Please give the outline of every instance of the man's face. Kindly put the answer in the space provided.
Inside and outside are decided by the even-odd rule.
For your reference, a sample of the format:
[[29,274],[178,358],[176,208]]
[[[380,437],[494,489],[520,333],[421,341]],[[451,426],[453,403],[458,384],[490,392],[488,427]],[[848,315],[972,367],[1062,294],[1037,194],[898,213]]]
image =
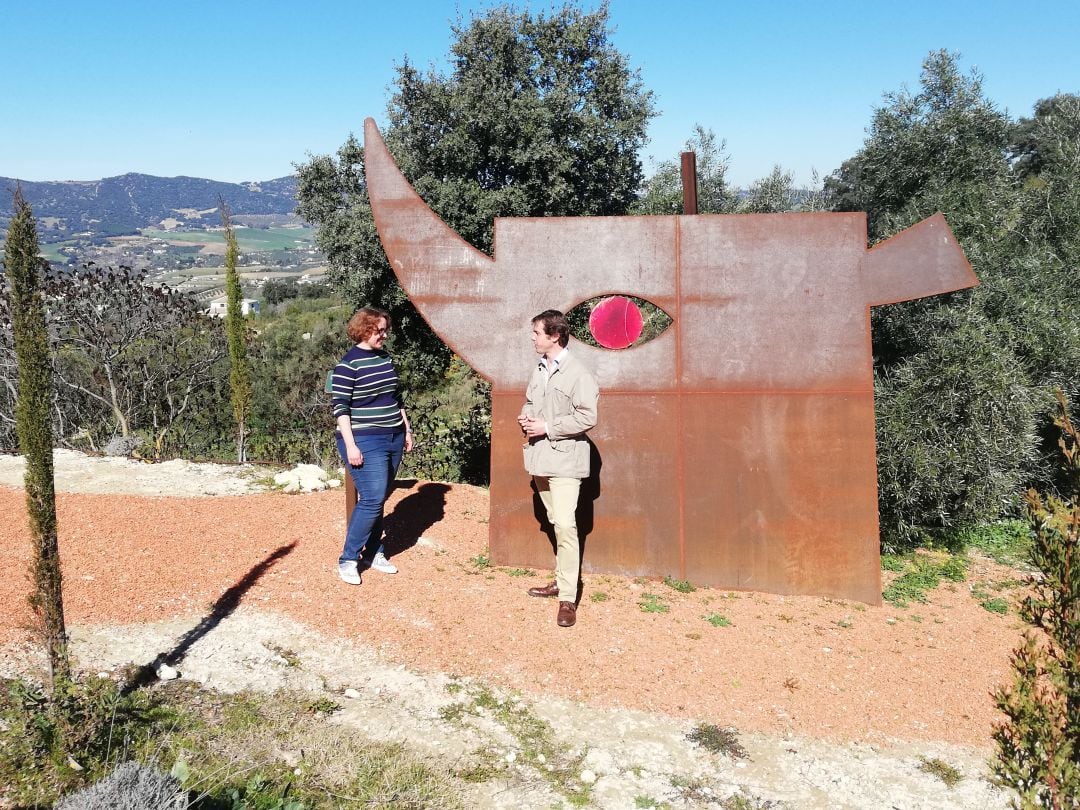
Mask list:
[[550,336],[545,333],[544,326],[542,321],[537,321],[532,323],[532,341],[536,352],[541,355],[551,357],[558,353],[561,348],[558,343],[557,336]]

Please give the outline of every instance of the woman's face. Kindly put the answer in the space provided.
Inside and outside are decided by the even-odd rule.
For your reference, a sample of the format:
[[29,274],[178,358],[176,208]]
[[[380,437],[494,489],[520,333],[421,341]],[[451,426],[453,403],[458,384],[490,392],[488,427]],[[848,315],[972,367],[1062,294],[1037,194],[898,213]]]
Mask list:
[[364,342],[373,349],[381,349],[385,342],[388,332],[387,322],[386,318],[379,318],[377,324]]

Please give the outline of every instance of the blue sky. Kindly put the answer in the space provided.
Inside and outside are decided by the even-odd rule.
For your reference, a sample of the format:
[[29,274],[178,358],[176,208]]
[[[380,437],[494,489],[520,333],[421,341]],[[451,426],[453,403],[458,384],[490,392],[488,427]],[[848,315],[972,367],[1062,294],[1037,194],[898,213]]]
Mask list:
[[[462,0],[311,0],[307,2],[219,0],[166,4],[131,1],[66,2],[2,0],[4,69],[0,71],[0,175],[29,180],[88,180],[132,171],[167,176],[186,175],[233,181],[269,179],[290,173],[307,155],[333,152],[370,114],[383,124],[395,65],[406,56],[416,65],[444,70],[452,20],[489,8],[493,3]],[[877,2],[727,2],[723,0],[609,0],[614,42],[654,93],[658,111],[642,159],[674,159],[698,122],[727,140],[731,181],[745,186],[779,164],[806,183],[813,168],[826,175],[857,150],[883,92],[917,86],[921,61],[934,48],[961,52],[961,65],[983,72],[986,94],[1015,117],[1030,114],[1033,102],[1056,92],[1080,92],[1080,1],[1064,0],[1020,5],[992,0]],[[525,3],[534,10],[551,9],[548,3]]]

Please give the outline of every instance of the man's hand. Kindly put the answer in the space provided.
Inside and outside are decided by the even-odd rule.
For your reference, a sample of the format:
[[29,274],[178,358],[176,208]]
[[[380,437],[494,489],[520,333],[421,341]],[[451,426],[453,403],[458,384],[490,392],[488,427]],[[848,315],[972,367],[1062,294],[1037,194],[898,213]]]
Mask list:
[[346,446],[346,452],[349,464],[354,467],[362,466],[363,462],[363,455],[359,448],[354,444],[351,446]]
[[541,437],[547,434],[547,428],[544,420],[531,417],[526,417],[519,420],[526,436],[530,438],[536,438]]

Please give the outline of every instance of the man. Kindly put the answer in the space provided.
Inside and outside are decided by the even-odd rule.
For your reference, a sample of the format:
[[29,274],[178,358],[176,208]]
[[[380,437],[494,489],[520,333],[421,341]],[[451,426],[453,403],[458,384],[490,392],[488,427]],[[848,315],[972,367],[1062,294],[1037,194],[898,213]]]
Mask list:
[[581,560],[576,515],[581,480],[589,476],[591,448],[585,433],[596,425],[599,390],[595,376],[567,350],[570,332],[566,317],[557,310],[546,310],[532,319],[532,343],[541,358],[528,383],[525,403],[517,420],[528,442],[524,447],[525,466],[532,479],[554,530],[556,542],[556,579],[547,585],[529,588],[528,595],[538,597],[560,597],[556,623],[563,628],[575,625]]

